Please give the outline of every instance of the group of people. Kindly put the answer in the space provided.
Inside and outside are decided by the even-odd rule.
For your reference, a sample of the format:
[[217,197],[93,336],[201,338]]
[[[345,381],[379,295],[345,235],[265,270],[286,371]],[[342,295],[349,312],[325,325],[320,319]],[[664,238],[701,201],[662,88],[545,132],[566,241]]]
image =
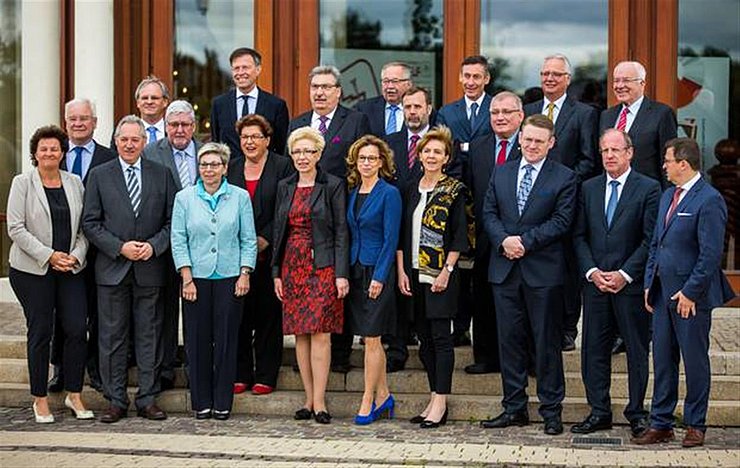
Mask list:
[[[723,199],[700,175],[701,154],[695,141],[677,137],[673,110],[644,96],[646,73],[638,62],[619,62],[611,80],[618,105],[601,112],[568,96],[571,67],[565,55],[546,56],[540,71],[543,99],[525,106],[514,92],[484,93],[491,76],[486,58],[474,55],[463,60],[459,79],[465,96],[434,111],[428,90],[414,86],[409,65],[394,61],[381,68],[382,95],[362,102],[352,110],[341,105],[341,73],[333,66],[316,66],[309,76],[311,110],[290,120],[286,102],[256,86],[262,59],[255,49],[238,48],[230,56],[234,88],[213,100],[210,143],[195,140],[195,111],[186,100],[170,101],[166,85],[152,76],[140,82],[135,95],[141,116],[125,116],[115,128],[115,153],[94,141],[95,107],[89,99],[74,99],[65,106],[66,133],[55,126],[39,128],[30,141],[34,170],[13,179],[8,206],[11,282],[27,317],[29,369],[36,421],[54,421],[46,399],[50,348],[55,374],[51,382],[69,392],[65,404],[80,418],[93,418],[79,397],[86,364],[92,386],[101,390],[111,403],[99,420],[112,424],[128,414],[127,374],[133,358],[138,369],[137,414],[154,420],[167,418],[154,397],[174,384],[180,306],[192,407],[196,418],[229,419],[235,393],[269,394],[276,388],[284,335],[295,335],[295,353],[306,400],[293,417],[330,423],[325,391],[330,371],[347,373],[354,336],[364,342],[364,391],[354,421],[363,426],[395,411],[386,373],[403,370],[414,331],[431,392],[427,406],[410,421],[424,428],[437,428],[448,420],[456,344],[472,323],[474,363],[464,369],[470,374],[502,373],[504,412],[480,425],[493,428],[528,425],[527,376],[535,374],[545,434],[562,434],[562,403],[565,393],[562,352],[574,349],[578,320],[583,309],[582,372],[591,413],[570,431],[585,434],[613,426],[609,390],[612,347],[617,336],[626,344],[630,399],[624,412],[636,444],[672,440],[679,353],[685,358],[687,384],[684,447],[703,445],[709,390],[708,340],[711,310],[733,296],[720,267],[727,211]],[[650,416],[644,408],[652,338],[656,384]]]

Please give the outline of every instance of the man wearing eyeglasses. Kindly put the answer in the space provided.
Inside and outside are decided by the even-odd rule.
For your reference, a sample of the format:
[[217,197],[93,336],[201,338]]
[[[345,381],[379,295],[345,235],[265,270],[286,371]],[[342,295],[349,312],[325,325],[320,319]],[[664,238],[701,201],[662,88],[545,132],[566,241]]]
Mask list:
[[673,110],[668,106],[650,99],[644,95],[646,83],[646,70],[640,62],[626,61],[618,63],[613,71],[612,88],[618,104],[602,112],[600,118],[599,131],[603,132],[606,128],[616,128],[627,132],[634,143],[634,155],[631,166],[636,170],[659,181],[664,189],[668,187],[668,183],[662,173],[663,149],[667,141],[677,136],[677,122]]
[[[168,106],[165,114],[166,138],[146,146],[142,154],[142,158],[156,162],[169,169],[174,181],[177,192],[194,184],[197,178],[196,155],[202,144],[193,137],[196,129],[195,111],[188,101],[176,100]],[[162,292],[164,299],[164,318],[160,344],[162,350],[161,387],[162,391],[174,388],[175,369],[177,362],[180,276],[175,269],[173,262],[167,272],[167,281]],[[172,256],[168,253],[168,262]]]
[[381,72],[381,83],[382,95],[359,102],[354,106],[355,110],[363,113],[368,116],[371,133],[381,138],[399,131],[403,128],[404,122],[402,99],[405,94],[413,85],[411,78],[411,69],[408,64],[401,62],[390,62],[383,65]]
[[[165,83],[153,74],[144,78],[137,86],[135,93],[136,106],[140,116],[145,126],[146,136],[146,143],[150,144],[165,138],[166,132],[164,120],[165,111],[168,105],[170,98],[169,90]],[[115,139],[115,134],[111,138],[110,149],[117,151]]]

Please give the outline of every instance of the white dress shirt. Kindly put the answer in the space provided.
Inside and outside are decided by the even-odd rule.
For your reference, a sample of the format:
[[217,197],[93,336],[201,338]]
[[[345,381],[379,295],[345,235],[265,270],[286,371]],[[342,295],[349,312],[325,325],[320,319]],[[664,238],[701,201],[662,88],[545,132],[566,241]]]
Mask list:
[[554,125],[557,121],[559,113],[562,108],[563,104],[567,97],[567,93],[564,93],[562,96],[554,101],[550,101],[547,97],[543,97],[543,103],[542,114],[547,115],[548,113],[548,106],[551,102],[554,104],[553,113],[553,117],[552,121]]

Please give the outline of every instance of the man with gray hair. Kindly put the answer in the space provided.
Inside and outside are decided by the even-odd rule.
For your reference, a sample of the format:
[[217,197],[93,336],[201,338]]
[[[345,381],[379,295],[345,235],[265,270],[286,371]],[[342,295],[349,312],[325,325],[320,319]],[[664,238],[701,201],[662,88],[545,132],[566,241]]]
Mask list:
[[[203,143],[194,138],[196,127],[195,113],[191,104],[183,100],[175,100],[168,106],[165,115],[166,138],[146,146],[142,154],[143,158],[160,164],[167,168],[172,176],[177,191],[195,184],[197,177],[196,155]],[[177,365],[178,330],[180,278],[172,263],[167,273],[167,280],[163,290],[164,308],[164,319],[161,342],[163,357],[161,372],[161,390],[168,390],[174,387],[174,369]],[[167,255],[169,263],[171,256]]]
[[128,343],[132,328],[138,369],[138,392],[135,400],[139,416],[154,420],[166,419],[166,413],[156,405],[155,398],[160,391],[159,372],[162,359],[159,337],[162,331],[162,309],[158,304],[167,276],[170,239],[170,223],[175,191],[175,183],[171,174],[164,166],[140,157],[147,140],[145,125],[137,116],[130,115],[120,119],[114,134],[119,157],[92,170],[87,185],[82,221],[83,230],[90,243],[98,248],[95,268],[98,296],[100,367],[105,396],[111,404],[101,417],[101,422],[114,423],[126,416],[129,403],[127,391],[128,377],[127,361]]
[[383,137],[399,131],[404,127],[404,116],[402,106],[402,99],[405,94],[413,85],[411,77],[411,68],[406,62],[387,62],[381,69],[381,85],[382,95],[370,98],[357,103],[354,109],[365,114],[369,118],[370,132],[379,137]]

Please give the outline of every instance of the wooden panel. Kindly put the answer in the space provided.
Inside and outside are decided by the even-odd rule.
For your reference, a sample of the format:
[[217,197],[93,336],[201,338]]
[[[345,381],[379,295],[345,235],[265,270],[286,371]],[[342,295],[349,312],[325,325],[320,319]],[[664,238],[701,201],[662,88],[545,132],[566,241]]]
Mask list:
[[60,7],[60,48],[59,52],[60,66],[60,101],[59,105],[60,109],[60,117],[59,121],[64,127],[64,104],[75,97],[75,0],[62,0],[59,5]]
[[262,56],[262,70],[258,82],[258,86],[272,93],[275,86],[273,79],[274,75],[275,48],[274,47],[274,10],[275,6],[273,0],[254,0],[254,29],[255,33],[254,42],[254,47]]
[[[296,116],[310,109],[309,87],[308,76],[312,68],[319,64],[320,59],[319,36],[319,0],[300,0],[300,13],[298,8],[286,8],[295,14],[296,28],[296,36],[293,43],[289,49],[279,49],[283,51],[295,49],[296,59],[296,65],[294,79],[294,86],[295,92],[294,99],[291,109],[292,115]],[[282,0],[282,2],[291,3],[291,0]],[[280,11],[286,11],[285,7]]]
[[608,105],[612,106],[616,103],[616,99],[611,91],[612,87],[612,71],[619,61],[627,60],[630,56],[630,40],[629,30],[630,18],[630,2],[627,0],[609,0],[608,9],[608,61],[607,84]]
[[175,36],[174,25],[174,0],[158,0],[150,2],[151,14],[151,21],[148,28],[151,41],[150,46],[145,49],[149,51],[149,59],[148,69],[161,80],[165,82],[174,98],[173,82],[174,40]]
[[675,109],[677,104],[677,79],[678,29],[678,2],[674,0],[657,0],[657,11],[655,28],[654,71],[654,78],[655,87],[652,95],[655,99],[668,105]]
[[[296,49],[293,45],[296,32],[296,25],[297,21],[290,5],[290,0],[275,0],[273,5],[275,34],[273,41],[273,50],[278,52],[271,57],[274,72],[273,77],[274,92],[285,100],[292,116],[297,115],[294,84],[297,64]],[[257,38],[261,37],[258,32]]]

